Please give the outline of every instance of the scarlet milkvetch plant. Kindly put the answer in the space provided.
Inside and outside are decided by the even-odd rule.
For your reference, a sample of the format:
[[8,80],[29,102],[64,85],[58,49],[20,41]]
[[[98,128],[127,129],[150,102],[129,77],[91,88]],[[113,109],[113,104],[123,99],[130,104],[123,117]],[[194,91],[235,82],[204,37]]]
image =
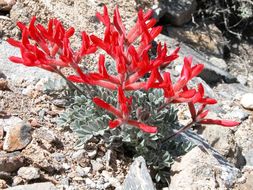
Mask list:
[[[56,19],[51,19],[46,28],[40,24],[35,24],[36,18],[32,18],[29,26],[25,26],[22,22],[17,24],[22,32],[22,39],[19,41],[12,39],[8,39],[9,43],[14,46],[20,48],[21,57],[9,57],[12,62],[23,64],[27,66],[36,66],[62,75],[61,68],[66,67],[73,68],[76,74],[65,77],[73,84],[78,83],[94,86],[99,86],[111,90],[116,91],[118,99],[117,105],[112,105],[98,97],[92,97],[93,102],[98,106],[106,110],[114,115],[115,119],[109,121],[109,128],[115,128],[127,124],[138,128],[147,133],[157,133],[157,127],[144,123],[140,120],[131,118],[132,108],[132,99],[131,92],[139,90],[144,91],[148,91],[152,89],[159,89],[163,91],[164,103],[158,110],[160,110],[171,104],[184,103],[188,104],[192,119],[190,123],[179,131],[180,132],[187,129],[196,124],[216,124],[227,127],[232,127],[238,125],[238,122],[223,120],[215,120],[206,118],[208,112],[205,105],[215,104],[216,100],[205,96],[202,84],[198,84],[198,89],[188,87],[188,82],[193,78],[200,74],[203,69],[203,64],[192,65],[192,58],[188,57],[184,57],[184,64],[180,76],[174,84],[171,79],[170,72],[163,69],[176,59],[177,60],[179,48],[168,54],[166,44],[159,43],[156,50],[157,54],[155,58],[150,59],[149,52],[152,47],[151,43],[160,33],[163,27],[159,26],[155,26],[156,20],[152,16],[152,11],[144,12],[140,9],[136,24],[127,32],[120,15],[117,6],[114,12],[113,19],[111,22],[106,5],[103,14],[97,13],[96,15],[99,21],[103,23],[105,27],[104,37],[100,38],[95,35],[89,35],[82,31],[82,44],[80,49],[72,50],[69,38],[74,34],[74,28],[65,29],[60,21]],[[86,69],[81,69],[80,64],[84,56],[94,53],[99,48],[101,49],[115,61],[115,73],[109,73],[105,61],[105,55],[100,53],[97,67],[97,71],[91,72]]]

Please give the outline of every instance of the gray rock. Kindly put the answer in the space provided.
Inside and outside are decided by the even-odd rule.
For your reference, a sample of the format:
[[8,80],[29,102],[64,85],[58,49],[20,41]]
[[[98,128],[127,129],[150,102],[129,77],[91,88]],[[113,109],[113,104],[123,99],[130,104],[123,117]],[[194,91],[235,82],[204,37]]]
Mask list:
[[253,110],[253,93],[246,93],[248,94],[244,94],[241,99],[240,104],[246,109]]
[[249,116],[249,113],[246,112],[239,108],[235,109],[233,109],[232,112],[228,112],[226,115],[227,115],[227,118],[238,118],[242,121],[246,120]]
[[22,122],[22,119],[21,119],[17,117],[11,116],[12,117],[5,119],[1,119],[0,117],[0,126],[1,126],[3,127],[5,132],[7,132],[11,126],[13,126],[20,122]]
[[248,88],[239,83],[226,84],[224,83],[222,84],[217,84],[219,85],[215,87],[215,91],[216,91],[218,95],[225,99],[228,99],[233,100],[237,97],[239,97],[246,93],[253,93],[253,89]]
[[45,182],[43,183],[37,183],[26,185],[20,185],[15,187],[11,187],[7,189],[9,190],[57,190],[57,188],[50,182]]
[[92,167],[88,167],[82,168],[82,167],[78,165],[75,170],[76,170],[76,172],[79,177],[83,177],[88,176],[86,175],[90,172],[91,168]]
[[51,130],[45,127],[40,127],[42,128],[37,129],[35,132],[34,136],[38,139],[40,139],[47,142],[51,144],[58,141],[58,139]]
[[196,10],[197,6],[197,4],[196,0],[163,0],[159,2],[158,8],[154,7],[156,9],[155,14],[156,12],[156,18],[161,18],[162,16],[166,16],[173,25],[177,26],[181,26],[186,23],[190,21],[191,21],[192,15]]
[[242,157],[241,153],[237,144],[234,140],[234,133],[232,130],[232,129],[219,126],[215,125],[207,125],[203,131],[202,135],[205,140],[216,150],[223,156],[227,158],[230,162],[236,165],[238,165],[243,158]]
[[222,160],[217,160],[212,156],[203,151],[198,147],[196,147],[193,149],[172,165],[171,172],[172,176],[171,177],[171,182],[169,188],[171,190],[183,190],[191,188],[192,189],[215,189],[218,187],[221,189],[230,189],[238,177],[239,177],[240,173],[238,169],[230,165]]
[[14,85],[19,86],[22,84],[28,84],[34,87],[37,83],[37,90],[41,90],[44,92],[59,90],[62,90],[66,88],[66,83],[60,76],[56,74],[39,68],[33,67],[28,67],[18,64],[13,63],[8,60],[9,55],[10,56],[20,56],[19,49],[11,46],[6,42],[4,40],[0,45],[0,50],[1,54],[0,61],[0,66],[1,70]]
[[249,150],[245,153],[245,155],[246,165],[249,166],[253,166],[253,148]]
[[52,102],[55,106],[63,108],[66,106],[67,102],[67,100],[65,99],[54,99]]
[[225,59],[218,58],[213,56],[209,58],[209,60],[212,64],[221,69],[225,71],[229,70],[228,69],[228,66],[224,60]]
[[30,167],[21,167],[18,171],[18,175],[21,177],[26,180],[31,180],[40,178],[40,170],[38,168]]
[[8,128],[4,142],[3,147],[3,149],[9,152],[10,152],[23,149],[24,148],[30,143],[32,139],[31,130],[32,129],[29,123],[21,122],[19,123],[14,125]]
[[13,172],[17,171],[20,167],[24,166],[24,161],[25,161],[24,157],[20,155],[20,152],[7,153],[1,152],[0,153],[0,171],[5,172]]
[[183,43],[180,43],[176,40],[164,35],[160,35],[155,39],[159,42],[166,43],[170,45],[169,52],[173,50],[180,44],[179,58],[178,58],[174,61],[173,65],[182,64],[185,56],[192,56],[193,58],[193,63],[201,63],[205,66],[203,71],[202,72],[199,76],[208,83],[211,84],[216,83],[223,80],[228,83],[232,83],[237,82],[237,78],[233,76],[229,73],[217,67],[210,62],[206,56],[198,52],[197,52]]
[[137,157],[132,164],[124,182],[123,187],[122,189],[125,190],[155,190],[155,188],[151,178],[148,170],[146,166],[146,163],[143,157]]
[[78,161],[84,158],[86,153],[87,152],[83,149],[82,149],[75,151],[72,155],[72,159],[76,161]]

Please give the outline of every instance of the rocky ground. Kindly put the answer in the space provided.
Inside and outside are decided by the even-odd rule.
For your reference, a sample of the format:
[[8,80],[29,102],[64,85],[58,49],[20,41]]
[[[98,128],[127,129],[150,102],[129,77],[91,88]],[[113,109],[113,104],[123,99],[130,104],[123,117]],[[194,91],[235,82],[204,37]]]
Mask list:
[[[15,48],[9,46],[5,41],[9,37],[19,38],[20,34],[15,25],[17,21],[28,23],[32,15],[36,15],[40,22],[46,23],[49,18],[56,17],[63,21],[66,26],[74,26],[78,32],[84,30],[90,33],[101,34],[103,30],[102,24],[98,23],[94,16],[96,11],[101,11],[103,3],[107,5],[111,14],[114,7],[118,5],[124,21],[128,27],[132,25],[139,7],[146,9],[152,7],[156,12],[155,18],[160,18],[164,15],[173,20],[172,24],[164,26],[163,34],[158,37],[158,41],[167,42],[170,51],[176,46],[180,45],[181,49],[180,53],[181,57],[172,64],[173,74],[178,75],[182,64],[183,56],[192,55],[195,62],[200,62],[205,65],[205,69],[201,75],[195,82],[202,82],[208,94],[218,99],[219,104],[211,110],[212,117],[232,119],[243,122],[239,127],[232,129],[215,126],[209,126],[196,131],[200,139],[195,139],[200,144],[185,155],[177,159],[171,169],[170,186],[164,189],[236,189],[240,190],[253,189],[253,70],[253,45],[246,41],[232,44],[225,38],[220,30],[213,23],[209,23],[204,26],[191,23],[184,24],[191,20],[191,15],[196,9],[195,1],[172,1],[178,3],[183,3],[184,9],[173,9],[168,5],[149,0],[141,1],[103,1],[103,2],[92,0],[87,1],[45,0],[30,1],[26,0],[0,0],[0,160],[0,189],[66,189],[70,190],[79,189],[144,189],[155,189],[150,177],[144,161],[141,157],[134,161],[117,153],[107,149],[102,141],[95,139],[84,146],[76,146],[77,136],[70,131],[59,127],[56,123],[59,114],[65,110],[69,103],[66,92],[66,83],[57,75],[35,68],[29,68],[9,62],[7,57],[20,54]],[[182,123],[188,120],[188,115],[184,108],[178,113]],[[209,154],[200,148],[205,145],[203,138],[211,145]],[[78,36],[74,38],[78,41]],[[92,64],[92,59],[88,60]]]

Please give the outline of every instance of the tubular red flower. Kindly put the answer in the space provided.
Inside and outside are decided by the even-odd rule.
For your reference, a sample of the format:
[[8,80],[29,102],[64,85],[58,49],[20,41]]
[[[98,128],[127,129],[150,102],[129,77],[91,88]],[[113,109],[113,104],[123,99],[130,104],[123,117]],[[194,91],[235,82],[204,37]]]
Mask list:
[[233,121],[227,120],[223,120],[207,119],[203,119],[205,120],[201,120],[200,123],[203,124],[213,124],[220,125],[226,127],[234,127],[240,125],[240,122]]

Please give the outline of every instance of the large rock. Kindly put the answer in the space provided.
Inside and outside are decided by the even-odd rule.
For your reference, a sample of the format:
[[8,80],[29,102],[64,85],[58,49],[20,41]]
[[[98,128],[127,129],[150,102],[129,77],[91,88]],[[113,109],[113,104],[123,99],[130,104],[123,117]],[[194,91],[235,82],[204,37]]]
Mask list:
[[171,39],[173,38],[163,35],[159,35],[156,39],[156,41],[160,42],[165,43],[169,46],[169,52],[171,52],[178,46],[180,46],[179,57],[174,61],[173,65],[181,65],[183,64],[183,60],[185,56],[192,56],[193,58],[193,63],[201,63],[205,66],[203,71],[202,72],[199,76],[208,83],[211,84],[216,83],[220,81],[224,81],[228,83],[230,83],[237,82],[237,78],[233,76],[229,73],[217,67],[208,60],[205,55],[201,54],[201,53],[194,50],[188,46],[183,43],[179,43],[176,39]]
[[135,159],[133,163],[130,167],[130,169],[127,175],[123,185],[123,190],[155,190],[153,183],[148,170],[147,169],[145,161],[143,157],[139,157]]
[[249,118],[250,119],[245,120],[237,129],[235,132],[235,138],[234,138],[236,142],[240,148],[243,156],[245,157],[246,165],[253,167],[253,159],[252,161],[253,153],[253,137],[252,139],[253,133],[253,127],[252,129],[253,123],[253,119],[251,115]]
[[25,185],[20,185],[15,187],[11,187],[7,189],[9,190],[56,190],[57,188],[50,182],[45,182],[43,183],[37,183]]
[[161,0],[160,2],[159,0],[159,5],[154,6],[153,9],[155,9],[155,13],[156,13],[155,17],[158,19],[164,16],[169,20],[169,22],[176,26],[181,26],[186,23],[190,21],[191,21],[192,15],[196,10],[197,6],[197,4],[196,0]]
[[253,93],[253,89],[251,88],[246,87],[243,85],[239,83],[226,84],[224,83],[222,84],[218,84],[215,88],[215,93],[216,91],[218,96],[219,94],[220,98],[228,100],[232,100],[236,99],[240,100],[243,95],[247,93]]
[[201,189],[205,190],[210,189],[217,189],[218,186],[221,189],[227,189],[231,188],[239,176],[239,170],[233,167],[227,163],[222,160],[217,160],[211,155],[204,151],[198,147],[197,146],[172,165],[171,172],[172,176],[171,177],[171,182],[169,188],[171,190],[175,190],[175,189],[179,190],[192,189]]
[[242,166],[240,165],[244,164],[242,155],[240,153],[239,148],[237,144],[234,139],[234,132],[230,129],[215,125],[209,125],[205,127],[202,134],[203,136],[211,146],[217,150],[221,155],[225,157],[231,162],[237,166]]
[[6,75],[8,80],[13,84],[18,87],[27,87],[44,92],[48,92],[64,90],[66,87],[66,82],[58,75],[54,73],[35,67],[27,67],[23,65],[13,63],[8,60],[8,57],[13,56],[20,56],[20,54],[19,49],[9,45],[8,43],[3,41],[0,45],[0,50],[1,54],[0,59],[0,70]]
[[20,167],[24,166],[25,158],[18,152],[8,153],[0,152],[0,171],[3,172],[13,172],[17,171]]
[[[213,24],[205,25],[207,26],[195,27],[197,26],[192,24],[188,24],[181,27],[165,26],[164,29],[166,30],[166,34],[174,39],[176,39],[180,42],[182,42],[188,45],[194,49],[205,53],[208,55],[212,55],[219,58],[223,58],[224,56],[224,48],[225,48],[227,44],[225,43],[226,39],[223,36],[222,32]],[[209,59],[209,61],[215,65],[219,64],[217,63],[216,63],[214,59]],[[224,62],[223,65],[225,65]]]
[[6,136],[4,141],[3,148],[5,150],[9,152],[10,152],[23,149],[24,148],[31,142],[32,138],[31,132],[31,128],[30,124],[24,122],[20,122],[8,128]]

